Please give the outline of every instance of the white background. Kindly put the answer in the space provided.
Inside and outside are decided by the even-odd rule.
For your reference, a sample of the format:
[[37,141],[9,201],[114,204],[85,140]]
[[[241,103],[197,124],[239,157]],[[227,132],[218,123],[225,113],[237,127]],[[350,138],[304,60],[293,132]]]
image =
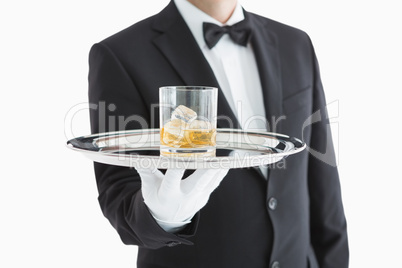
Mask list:
[[[2,1],[0,5],[0,22],[1,36],[0,49],[1,129],[0,240],[1,250],[0,267],[135,267],[137,247],[123,245],[114,230],[102,215],[97,202],[97,194],[91,161],[65,147],[65,141],[73,136],[89,135],[88,111],[82,109],[87,99],[87,61],[89,49],[92,44],[142,19],[158,12],[167,4],[167,0],[126,1],[122,0],[43,1]],[[402,267],[400,244],[402,237],[400,170],[400,105],[402,49],[400,8],[396,1],[346,0],[328,2],[315,0],[301,1],[292,0],[274,1],[243,0],[242,4],[248,10],[305,30],[313,40],[319,60],[333,124],[334,138],[336,142],[345,209],[348,221],[351,255],[350,267]],[[65,119],[69,111],[76,111],[73,119],[65,134]]]

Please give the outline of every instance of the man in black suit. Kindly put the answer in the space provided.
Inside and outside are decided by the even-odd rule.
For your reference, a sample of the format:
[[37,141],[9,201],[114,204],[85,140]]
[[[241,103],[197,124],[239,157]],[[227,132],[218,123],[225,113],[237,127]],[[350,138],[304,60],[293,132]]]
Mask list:
[[[244,123],[236,112],[235,102],[250,97],[245,109],[248,115],[255,113],[266,118],[265,126],[267,130],[303,138],[310,149],[288,158],[281,165],[273,166],[266,173],[256,169],[232,169],[211,194],[205,206],[179,228],[172,232],[161,225],[144,200],[140,175],[133,169],[95,163],[95,171],[99,193],[99,201],[103,212],[117,231],[124,243],[138,245],[138,267],[209,267],[238,267],[339,268],[348,267],[348,242],[339,181],[325,108],[326,104],[315,54],[309,37],[302,31],[242,10],[236,0],[174,0],[158,14],[142,21],[94,45],[90,51],[89,100],[99,108],[91,110],[91,129],[93,133],[130,129],[159,127],[158,111],[153,109],[158,102],[158,87],[169,85],[205,85],[219,87],[218,115],[225,120],[218,121],[218,127],[244,127]],[[227,31],[215,44],[200,40],[198,31],[203,23],[192,16],[200,18],[207,16],[222,24],[229,23],[234,16],[243,16],[241,22],[248,33],[237,38]],[[241,86],[231,80],[239,70],[231,67],[230,57],[214,53],[221,43],[230,40],[239,44],[240,50],[231,45],[235,52],[232,56],[240,58],[234,66],[241,68],[244,60],[248,68],[239,71]],[[188,15],[188,10],[199,9]]]

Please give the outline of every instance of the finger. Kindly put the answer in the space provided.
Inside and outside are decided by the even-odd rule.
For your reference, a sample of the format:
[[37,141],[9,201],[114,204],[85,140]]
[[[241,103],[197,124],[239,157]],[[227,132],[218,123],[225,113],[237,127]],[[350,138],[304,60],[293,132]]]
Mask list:
[[161,185],[161,189],[162,193],[167,193],[180,190],[180,184],[185,171],[185,169],[168,169],[166,172]]
[[196,186],[198,191],[202,188],[203,184],[207,184],[209,181],[210,177],[206,176],[207,174],[208,176],[208,169],[197,169],[189,176],[182,182],[182,188],[184,192],[188,193],[193,191]]
[[211,193],[213,191],[219,186],[222,181],[226,176],[229,170],[230,169],[219,169],[219,172],[216,173],[214,177],[209,184],[205,187],[205,191],[207,191]]
[[156,169],[149,169],[143,168],[145,169],[136,169],[140,176],[143,187],[155,187],[155,185],[160,184],[160,182],[163,178],[164,176],[162,172],[160,170]]
[[[198,169],[190,176],[185,180],[186,182],[186,188],[191,191],[204,191],[206,187],[216,180],[217,176],[223,172],[219,169]],[[224,171],[226,172],[225,175],[228,171]]]

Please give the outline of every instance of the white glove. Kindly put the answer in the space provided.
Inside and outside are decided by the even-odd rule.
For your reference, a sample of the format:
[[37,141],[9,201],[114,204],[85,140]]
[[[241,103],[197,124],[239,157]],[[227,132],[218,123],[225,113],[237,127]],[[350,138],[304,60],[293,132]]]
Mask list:
[[182,227],[189,223],[191,219],[207,202],[211,193],[216,189],[227,173],[229,169],[199,169],[182,181],[182,179],[185,169],[168,169],[165,175],[160,171],[156,169],[137,169],[142,181],[142,192],[145,203],[153,216],[160,226],[166,231],[171,232],[178,231]]

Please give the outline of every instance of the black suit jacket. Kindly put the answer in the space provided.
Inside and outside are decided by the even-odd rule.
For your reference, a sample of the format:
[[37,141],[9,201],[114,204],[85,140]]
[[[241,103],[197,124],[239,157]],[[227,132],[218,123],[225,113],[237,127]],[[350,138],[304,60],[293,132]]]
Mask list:
[[[303,138],[310,148],[272,167],[267,181],[254,169],[232,169],[218,188],[212,194],[208,203],[182,232],[173,235],[162,230],[153,219],[143,201],[140,178],[133,169],[95,163],[95,171],[99,193],[99,201],[103,212],[117,231],[124,243],[138,245],[138,267],[209,267],[252,268],[267,267],[300,268],[312,267],[339,268],[348,267],[348,251],[346,227],[337,168],[333,165],[334,157],[328,122],[325,112],[325,100],[316,59],[310,39],[304,32],[257,15],[244,12],[254,29],[251,43],[256,56],[263,91],[266,114],[272,131]],[[217,80],[196,42],[172,1],[162,12],[138,23],[94,45],[90,51],[89,92],[90,103],[97,105],[91,109],[91,127],[93,133],[127,129],[159,127],[158,104],[158,87],[169,85],[203,85],[219,87]],[[237,127],[236,120],[223,94],[219,91],[218,113],[221,117],[217,127]],[[323,156],[318,159],[307,151],[312,151]]]

